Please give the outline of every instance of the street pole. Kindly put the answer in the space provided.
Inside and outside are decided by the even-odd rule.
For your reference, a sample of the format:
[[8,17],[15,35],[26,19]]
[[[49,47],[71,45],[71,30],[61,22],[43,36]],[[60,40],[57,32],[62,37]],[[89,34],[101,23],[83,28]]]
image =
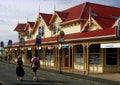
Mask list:
[[[58,42],[59,42],[61,46],[59,51],[62,52],[62,44],[64,41],[64,34],[65,36],[64,31],[59,31],[58,34]],[[59,64],[60,70],[60,72],[58,73],[62,74],[62,64],[61,66],[62,62],[62,53],[58,53],[61,54],[59,56],[59,60],[60,64],[59,62],[60,66]]]
[[62,57],[60,55],[60,69],[59,73],[62,74],[61,62]]
[[[62,74],[62,64],[61,66],[62,59],[62,55],[61,51],[62,53],[62,49],[61,47],[59,51],[60,52],[59,55],[60,53],[59,58],[59,60],[60,64],[59,62],[60,67],[59,65],[60,69],[59,73]],[[61,46],[62,48],[62,43],[61,42]]]

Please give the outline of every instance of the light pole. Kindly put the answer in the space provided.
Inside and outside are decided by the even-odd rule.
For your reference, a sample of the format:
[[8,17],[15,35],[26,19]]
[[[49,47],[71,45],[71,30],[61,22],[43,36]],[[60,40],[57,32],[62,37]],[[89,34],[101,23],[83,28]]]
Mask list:
[[0,44],[1,50],[1,61],[2,61],[4,54],[4,42],[2,40]]
[[12,59],[11,50],[10,49],[12,45],[12,40],[10,40],[8,41],[9,53],[8,52],[9,56],[8,54],[9,64],[11,59]]
[[39,47],[41,43],[41,34],[38,34],[36,37],[36,39],[35,44],[38,45],[38,50],[37,48],[38,52],[38,57],[39,55]]
[[61,51],[62,51],[62,44],[64,41],[64,34],[65,36],[64,31],[59,31],[58,34],[58,42],[59,42],[61,46],[60,45],[59,52],[61,53],[58,53],[61,54],[61,55],[60,54],[59,56],[59,68],[60,66],[59,70],[60,68],[59,73],[62,74],[62,67],[61,69],[62,65],[61,66],[62,62],[62,56],[61,56],[62,55]]
[[23,56],[22,55],[21,47],[25,45],[25,40],[22,36],[22,38],[20,38],[19,43],[19,49],[20,47],[19,51],[19,55]]

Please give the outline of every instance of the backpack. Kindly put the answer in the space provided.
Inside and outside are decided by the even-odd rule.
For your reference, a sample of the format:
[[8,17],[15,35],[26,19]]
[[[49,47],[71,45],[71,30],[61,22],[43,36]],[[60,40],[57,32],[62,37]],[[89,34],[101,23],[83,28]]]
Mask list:
[[33,60],[34,65],[39,66],[39,60],[36,56]]

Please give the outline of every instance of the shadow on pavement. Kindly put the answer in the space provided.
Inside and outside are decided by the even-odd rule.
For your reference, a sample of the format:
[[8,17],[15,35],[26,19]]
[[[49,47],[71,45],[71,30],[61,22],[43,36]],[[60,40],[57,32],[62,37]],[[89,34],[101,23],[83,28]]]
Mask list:
[[63,83],[61,84],[66,83],[68,82],[65,82],[52,80],[39,80],[35,81],[31,80],[21,80],[23,81],[19,81],[15,84],[13,85],[48,85],[52,83]]

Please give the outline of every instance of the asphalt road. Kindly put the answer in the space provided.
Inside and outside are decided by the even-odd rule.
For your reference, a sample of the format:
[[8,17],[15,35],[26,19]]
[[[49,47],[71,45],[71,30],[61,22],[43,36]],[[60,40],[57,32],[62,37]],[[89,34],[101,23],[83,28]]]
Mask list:
[[104,84],[103,84],[96,82],[86,80],[78,78],[67,76],[56,73],[46,71],[39,69],[38,72],[38,81],[33,81],[32,78],[32,71],[30,67],[26,67],[26,66],[24,67],[25,73],[25,77],[24,75],[23,81],[18,81],[17,82],[16,77],[17,79],[15,71],[16,67],[14,64],[4,63],[5,62],[0,62],[0,85],[106,85]]

